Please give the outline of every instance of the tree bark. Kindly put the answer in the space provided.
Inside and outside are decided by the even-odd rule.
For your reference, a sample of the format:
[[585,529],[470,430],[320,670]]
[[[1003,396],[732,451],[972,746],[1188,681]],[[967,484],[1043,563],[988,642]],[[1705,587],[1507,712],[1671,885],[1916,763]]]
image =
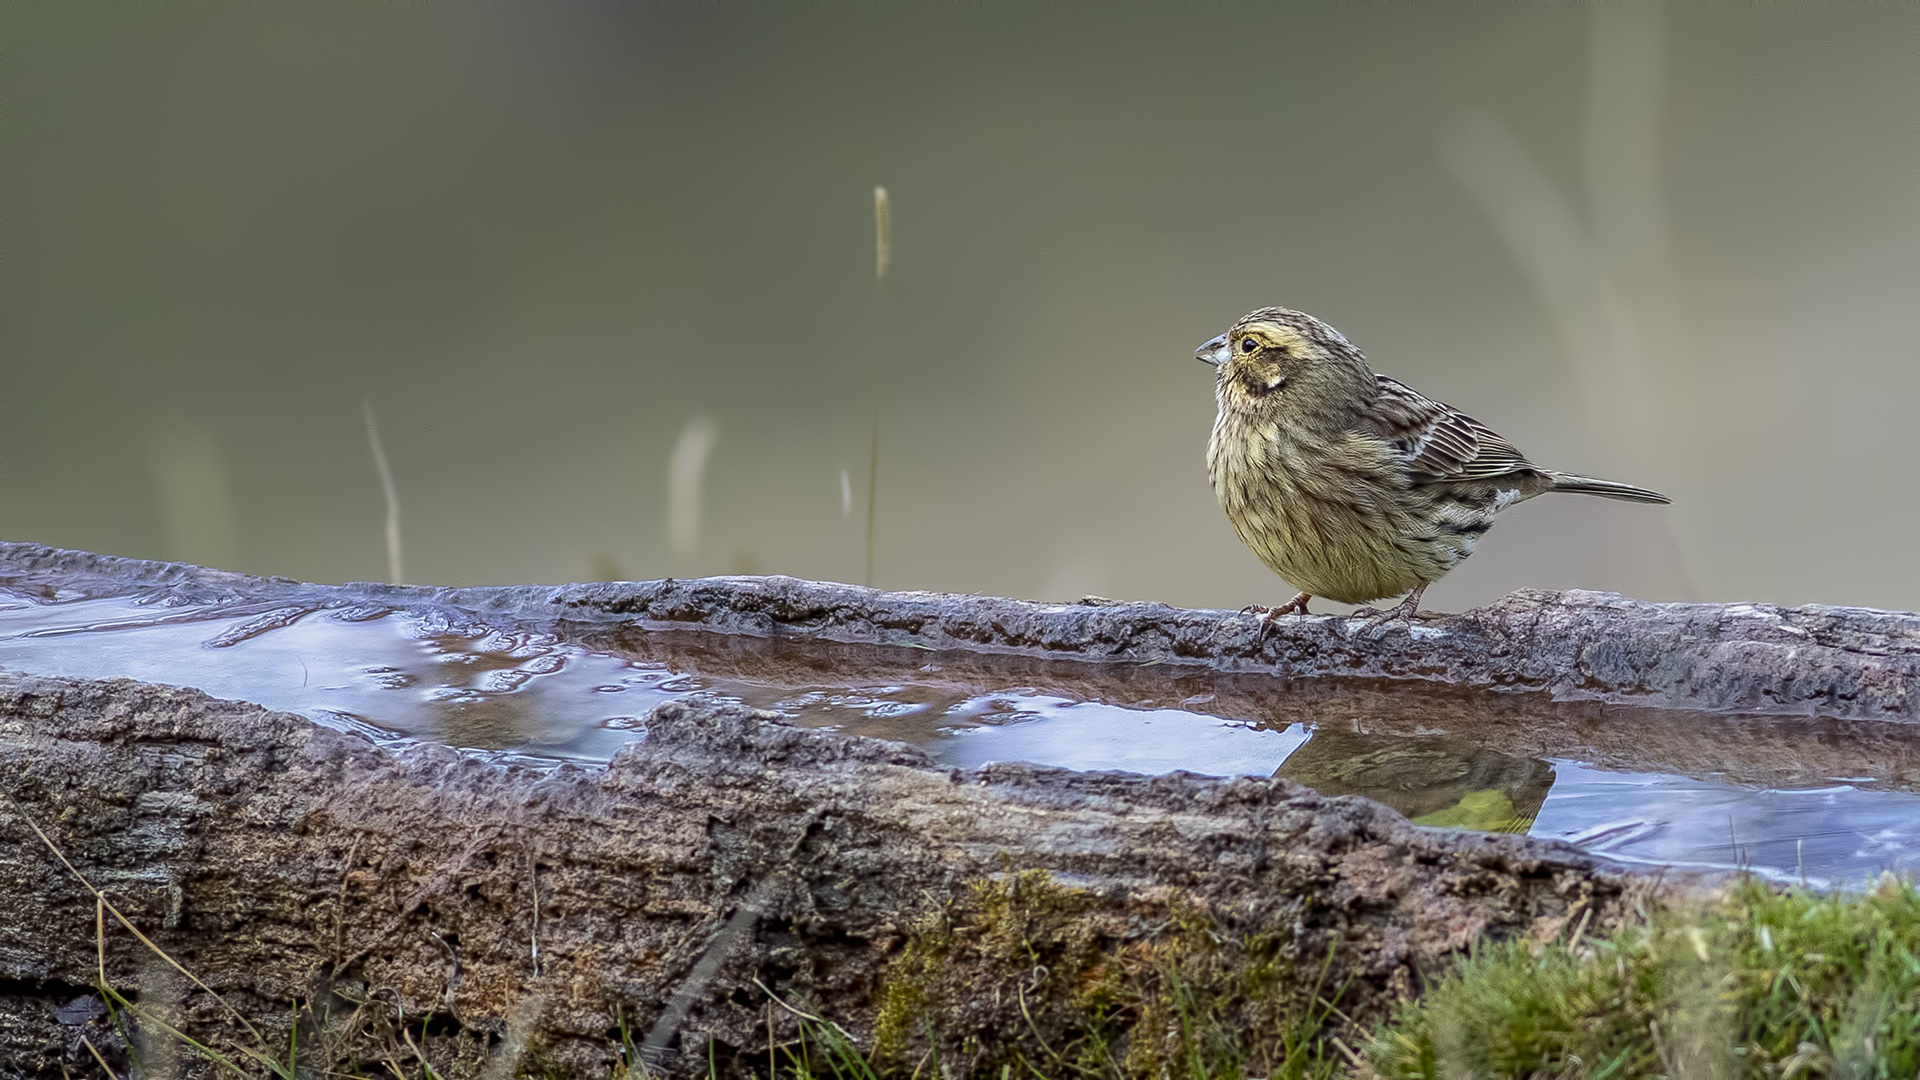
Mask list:
[[[1044,1043],[1073,1037],[1072,981],[1198,914],[1221,940],[1265,941],[1303,985],[1320,969],[1353,1024],[1373,1021],[1475,939],[1561,933],[1575,919],[1607,923],[1666,888],[1556,842],[1422,829],[1368,799],[1322,796],[1285,779],[1075,773],[1018,764],[952,772],[904,744],[809,729],[745,708],[667,703],[648,718],[648,733],[603,768],[505,768],[432,744],[395,754],[299,717],[154,684],[0,675],[0,883],[0,1071],[50,1075],[93,1068],[77,1039],[109,1034],[89,998],[98,962],[94,896],[30,828],[30,821],[134,926],[256,1024],[284,1055],[291,1003],[356,1017],[331,1029],[367,1061],[403,1052],[399,1020],[443,1072],[474,1073],[487,1061],[532,1045],[563,1069],[590,1076],[621,1048],[623,1022],[672,1074],[751,1070],[794,1025],[769,994],[871,1036],[887,1001],[920,1001],[946,1064],[999,1075],[985,1032]],[[1233,716],[1370,717],[1384,731],[1476,721],[1506,743],[1544,748],[1625,727],[1608,752],[1633,761],[1683,750],[1638,739],[1673,708],[1740,710],[1690,716],[1747,735],[1687,760],[1699,769],[1731,761],[1759,776],[1791,771],[1806,734],[1773,738],[1756,713],[1829,728],[1823,765],[1912,745],[1920,618],[1858,609],[1642,604],[1602,594],[1518,594],[1489,608],[1361,637],[1356,619],[1300,617],[1261,642],[1252,621],[1149,604],[1042,605],[767,578],[453,590],[313,585],[0,544],[0,586],[72,597],[145,591],[273,620],[307,609],[387,606],[497,626],[543,627],[578,641],[747,677],[808,678],[937,667],[958,688],[1058,680]],[[174,974],[107,917],[106,979],[204,1035],[246,1042],[227,1010]],[[987,894],[1034,906],[1022,942],[1047,964],[947,946],[937,978],[924,965],[929,928],[978,924]],[[1883,769],[1891,785],[1912,782],[1911,757]]]

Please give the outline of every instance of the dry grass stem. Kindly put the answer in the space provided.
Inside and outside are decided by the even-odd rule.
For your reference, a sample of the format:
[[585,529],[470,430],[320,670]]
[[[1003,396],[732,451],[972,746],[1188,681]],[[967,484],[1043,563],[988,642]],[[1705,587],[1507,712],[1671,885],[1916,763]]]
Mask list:
[[728,918],[695,963],[688,975],[675,990],[663,1012],[649,1032],[640,1049],[640,1060],[650,1065],[660,1062],[688,1012],[703,993],[742,937],[751,931],[773,890],[772,881],[764,881],[755,887]]
[[874,199],[876,234],[876,280],[884,279],[890,263],[891,235],[890,203],[887,191],[884,187],[876,187],[874,191]]
[[703,512],[704,473],[718,437],[718,425],[711,417],[700,415],[689,419],[676,442],[669,461],[668,475],[667,538],[676,573],[692,571],[700,552]]
[[386,507],[385,536],[388,556],[389,580],[392,584],[403,584],[400,509],[396,484],[380,439],[374,414],[370,400],[362,403],[370,447],[383,488]]
[[869,480],[867,499],[864,585],[870,586],[874,584],[875,542],[875,528],[877,497],[877,474],[879,443],[879,419],[876,411],[872,427],[870,447]]
[[103,991],[106,987],[104,965],[104,912],[111,912],[116,920],[153,953],[222,1005],[258,1041],[261,1034],[244,1016],[209,986],[182,966],[137,928],[82,874],[73,865],[31,817],[10,796],[7,800],[14,810],[49,850],[75,878],[96,900],[97,957],[98,971]]

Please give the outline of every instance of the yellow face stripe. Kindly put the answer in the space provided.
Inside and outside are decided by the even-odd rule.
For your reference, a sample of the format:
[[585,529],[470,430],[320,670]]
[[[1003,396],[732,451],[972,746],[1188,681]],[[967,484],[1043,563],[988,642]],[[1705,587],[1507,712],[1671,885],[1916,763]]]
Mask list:
[[1308,342],[1295,328],[1269,320],[1258,320],[1237,326],[1230,336],[1235,343],[1249,337],[1268,347],[1281,347],[1296,353],[1303,351]]

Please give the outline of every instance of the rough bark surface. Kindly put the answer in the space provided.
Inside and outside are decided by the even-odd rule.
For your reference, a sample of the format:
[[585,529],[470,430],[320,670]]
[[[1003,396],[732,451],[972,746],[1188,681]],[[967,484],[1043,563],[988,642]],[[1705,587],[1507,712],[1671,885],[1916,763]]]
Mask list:
[[[669,1072],[705,1073],[708,1056],[764,1059],[769,992],[822,1011],[860,1034],[871,1029],[890,963],[915,928],[989,881],[1037,870],[1075,891],[1090,935],[1115,950],[1149,938],[1180,912],[1202,911],[1227,931],[1278,939],[1305,970],[1331,953],[1345,1011],[1370,1019],[1477,936],[1549,932],[1575,917],[1614,918],[1646,884],[1567,846],[1516,837],[1430,832],[1365,799],[1324,797],[1286,780],[1084,774],[1014,764],[951,773],[905,744],[801,728],[746,708],[666,705],[649,718],[648,735],[603,768],[505,769],[436,745],[394,754],[300,718],[173,687],[0,674],[0,883],[0,1070],[31,1076],[91,1069],[78,1037],[104,1030],[88,995],[98,962],[94,898],[28,827],[37,822],[74,867],[163,949],[251,1018],[286,1016],[289,1002],[366,997],[408,1017],[437,1014],[429,1035],[496,1055],[530,1037],[569,1071],[593,1076],[617,1046],[616,1015],[663,1046]],[[581,640],[680,650],[709,664],[902,664],[885,645],[937,650],[960,682],[1044,671],[1169,694],[1200,678],[1224,701],[1363,701],[1421,686],[1459,716],[1525,697],[1709,708],[1869,723],[1883,743],[1915,722],[1920,617],[1854,609],[1642,604],[1599,594],[1518,594],[1493,607],[1360,638],[1357,622],[1320,616],[1286,621],[1263,643],[1251,622],[1150,604],[1043,605],[763,578],[459,590],[313,585],[0,544],[0,585],[67,596],[142,593],[156,602],[218,603],[270,623],[294,611],[367,605],[439,610],[486,623],[542,626]],[[215,1031],[232,1022],[108,920],[106,978]],[[996,992],[970,1023],[1018,1027],[1022,1014]],[[1516,711],[1507,738],[1552,742],[1554,725],[1528,727]],[[1787,752],[1769,743],[1747,755],[1760,772]]]
[[[1627,889],[1627,880],[1568,847],[1522,839],[1424,831],[1368,800],[1323,797],[1283,780],[1081,774],[1011,764],[953,775],[908,746],[792,727],[747,709],[661,706],[648,735],[604,769],[506,770],[430,745],[396,756],[294,716],[145,683],[0,676],[0,764],[13,802],[0,817],[0,876],[11,902],[0,922],[0,978],[7,980],[0,1067],[29,1074],[85,1065],[57,1014],[93,981],[97,932],[92,897],[26,825],[37,821],[74,866],[165,951],[253,1018],[271,1018],[344,984],[499,1041],[521,1020],[570,1068],[593,1074],[618,1045],[615,1011],[648,1029],[683,987],[693,995],[674,1043],[692,1056],[675,1071],[702,1072],[710,1038],[728,1055],[751,1055],[764,1043],[765,987],[862,1030],[872,1023],[882,966],[909,926],[987,878],[1038,869],[1090,897],[1116,945],[1192,905],[1235,929],[1283,932],[1308,962],[1337,942],[1335,978],[1355,977],[1346,1008],[1370,1018],[1445,956],[1484,934],[1508,936],[1591,909],[1605,919]],[[108,925],[107,977],[117,985],[150,991],[159,967],[129,935]],[[695,975],[701,956],[745,904],[744,927],[704,986]],[[226,1023],[210,1001],[189,1006],[201,1024]]]
[[260,611],[383,604],[398,608],[443,608],[493,622],[517,622],[582,634],[613,628],[651,632],[679,630],[1111,664],[1155,664],[1295,678],[1356,678],[1441,683],[1456,689],[1541,692],[1560,700],[1586,700],[1744,713],[1920,722],[1920,615],[1851,607],[1639,602],[1608,593],[1521,590],[1490,606],[1458,614],[1419,612],[1412,624],[1363,633],[1363,620],[1331,616],[1288,617],[1263,637],[1255,620],[1146,602],[1055,605],[972,595],[900,593],[776,576],[452,589],[375,585],[317,586],[171,564],[130,560],[0,542],[0,584],[54,583],[73,594],[124,594],[137,587],[170,600],[257,605]]

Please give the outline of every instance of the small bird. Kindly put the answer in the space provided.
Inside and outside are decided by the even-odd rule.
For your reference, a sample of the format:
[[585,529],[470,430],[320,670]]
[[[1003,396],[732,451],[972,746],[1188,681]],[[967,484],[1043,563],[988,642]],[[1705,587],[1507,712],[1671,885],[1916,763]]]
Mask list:
[[1537,467],[1506,439],[1452,407],[1428,398],[1395,379],[1373,373],[1361,352],[1332,327],[1302,312],[1271,306],[1254,311],[1198,348],[1195,356],[1215,367],[1218,410],[1206,454],[1211,485],[1237,535],[1263,563],[1301,592],[1285,605],[1243,609],[1261,617],[1263,635],[1277,615],[1306,612],[1314,596],[1357,605],[1406,593],[1401,604],[1370,619],[1370,626],[1395,619],[1410,622],[1425,589],[1468,557],[1501,510],[1545,492],[1572,492],[1646,503],[1671,502],[1652,490]]

